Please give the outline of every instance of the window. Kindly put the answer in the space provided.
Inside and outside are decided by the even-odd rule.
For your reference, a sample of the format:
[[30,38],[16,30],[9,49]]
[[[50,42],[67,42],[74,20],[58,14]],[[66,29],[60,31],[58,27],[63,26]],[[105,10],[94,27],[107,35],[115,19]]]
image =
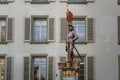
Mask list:
[[12,71],[13,67],[13,57],[0,56],[0,80],[14,80],[12,79],[13,73],[13,69]]
[[6,41],[6,19],[4,18],[0,18],[0,42],[2,42]]
[[48,0],[31,0],[34,2],[48,2]]
[[29,57],[24,57],[24,74],[23,72],[24,76],[24,80],[30,80],[29,78],[31,77],[31,80],[50,80],[54,80],[54,60],[53,59],[55,58],[51,57],[47,57],[46,53],[45,56],[43,53],[41,57],[41,55],[39,56],[34,56],[36,55],[33,56],[32,54],[31,59],[31,63],[28,62],[30,62],[29,59],[30,61]]
[[[92,18],[88,18],[84,16],[82,17],[76,16],[73,21],[73,23],[74,29],[77,35],[78,35],[78,39],[75,41],[78,43],[93,43],[95,39],[94,38],[94,34],[95,33],[94,29],[95,31],[94,27],[95,29],[94,24],[94,19]],[[61,41],[59,42],[66,42],[66,35],[67,37],[66,32],[66,27],[67,21],[66,23],[66,18],[61,18],[61,28],[60,39]]]
[[45,19],[34,19],[33,26],[33,30],[32,28],[33,32],[32,35],[33,33],[33,41],[38,42],[46,42],[47,40],[47,20]]
[[74,29],[76,33],[78,36],[78,38],[76,42],[84,42],[86,39],[86,35],[85,37],[86,33],[85,35],[86,30],[85,32],[86,29],[85,24],[85,19],[77,19],[73,21],[73,23]]
[[5,57],[0,57],[0,80],[5,80]]
[[51,41],[54,41],[54,34],[55,36],[54,31],[54,18],[50,18],[44,17],[44,16],[39,18],[39,16],[35,17],[37,16],[34,16],[30,18],[25,18],[25,35],[24,39],[25,37],[25,42],[29,42],[33,44],[36,43],[34,44],[39,43],[47,44]]
[[47,65],[46,61],[47,63],[46,57],[33,57],[33,64],[32,62],[33,66],[32,68],[33,72],[32,70],[33,74],[33,79],[31,80],[47,80]]
[[0,43],[3,44],[10,42],[14,41],[13,40],[13,18],[9,18],[5,16],[1,16],[0,19]]

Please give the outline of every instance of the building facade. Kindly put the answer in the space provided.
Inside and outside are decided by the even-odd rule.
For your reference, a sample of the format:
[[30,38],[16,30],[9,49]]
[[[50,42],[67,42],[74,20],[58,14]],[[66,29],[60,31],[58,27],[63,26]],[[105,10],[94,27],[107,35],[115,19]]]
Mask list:
[[[120,9],[120,0],[0,0],[0,80],[63,80],[63,76],[58,69],[57,63],[61,61],[66,61],[66,57],[67,53],[65,50],[66,42],[65,44],[66,36],[66,24],[67,26],[66,19],[66,7],[68,4],[68,9],[72,12],[74,16],[73,25],[76,32],[78,36],[78,40],[77,40],[75,45],[77,49],[83,58],[85,60],[80,64],[81,68],[78,74],[76,74],[76,80],[120,80],[120,48]],[[74,60],[80,60],[75,50],[75,55]]]

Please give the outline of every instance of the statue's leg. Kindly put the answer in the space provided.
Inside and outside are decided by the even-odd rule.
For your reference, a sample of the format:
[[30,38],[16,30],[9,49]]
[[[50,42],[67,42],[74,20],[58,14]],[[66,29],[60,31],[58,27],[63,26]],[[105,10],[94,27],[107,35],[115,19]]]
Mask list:
[[73,61],[73,54],[74,56],[73,51],[69,51],[68,54],[68,61]]
[[73,51],[73,44],[69,44],[69,48],[68,55],[68,61],[73,61],[73,54],[74,56]]

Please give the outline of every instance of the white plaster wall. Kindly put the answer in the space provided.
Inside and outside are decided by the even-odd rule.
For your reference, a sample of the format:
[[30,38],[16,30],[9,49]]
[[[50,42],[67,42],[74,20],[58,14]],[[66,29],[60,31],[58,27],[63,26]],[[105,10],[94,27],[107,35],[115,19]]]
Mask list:
[[[23,58],[24,56],[28,56],[31,54],[36,54],[45,53],[51,56],[55,56],[55,72],[58,76],[54,78],[56,79],[54,80],[59,80],[59,70],[58,72],[57,63],[59,62],[59,58],[60,56],[64,56],[66,55],[65,48],[65,43],[60,43],[60,18],[65,17],[66,5],[66,3],[60,3],[59,0],[56,0],[56,2],[52,2],[49,4],[35,4],[25,3],[24,0],[15,0],[15,2],[7,4],[0,4],[0,15],[7,15],[14,18],[14,42],[9,44],[5,45],[0,44],[0,54],[7,53],[9,57],[10,56],[14,56],[14,75],[13,80],[23,80]],[[95,43],[83,44],[76,44],[76,46],[79,52],[83,54],[87,54],[88,56],[92,56],[94,55],[96,59],[95,64],[96,68],[95,69],[95,80],[118,80],[118,72],[117,55],[120,54],[120,47],[117,43],[117,18],[120,14],[120,6],[118,5],[117,4],[117,0],[97,0],[93,3],[83,4],[70,4],[68,5],[69,9],[73,12],[74,15],[82,15],[80,16],[87,15],[88,17],[92,17],[95,18]],[[25,17],[29,17],[32,15],[49,15],[49,17],[51,17],[55,18],[55,42],[47,44],[34,44],[24,43],[24,19]]]

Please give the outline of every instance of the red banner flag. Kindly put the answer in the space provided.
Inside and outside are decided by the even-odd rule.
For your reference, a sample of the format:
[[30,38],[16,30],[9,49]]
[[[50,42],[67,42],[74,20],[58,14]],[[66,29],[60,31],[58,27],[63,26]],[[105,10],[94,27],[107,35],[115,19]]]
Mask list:
[[68,23],[72,24],[73,19],[73,15],[71,11],[67,8],[66,15],[66,19]]

